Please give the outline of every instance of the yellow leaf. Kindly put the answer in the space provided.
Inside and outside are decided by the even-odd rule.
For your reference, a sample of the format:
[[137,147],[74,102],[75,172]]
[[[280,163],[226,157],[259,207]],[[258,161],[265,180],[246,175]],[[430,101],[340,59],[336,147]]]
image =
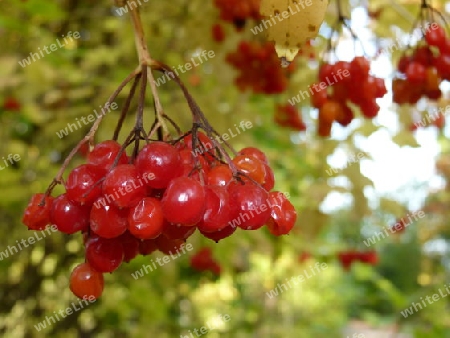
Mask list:
[[288,63],[294,59],[302,45],[311,39],[315,38],[323,21],[328,4],[328,0],[301,0],[297,1],[291,0],[262,0],[260,10],[261,14],[268,18],[262,22],[267,29],[267,35],[268,39],[275,42],[275,48],[279,57],[285,59]]

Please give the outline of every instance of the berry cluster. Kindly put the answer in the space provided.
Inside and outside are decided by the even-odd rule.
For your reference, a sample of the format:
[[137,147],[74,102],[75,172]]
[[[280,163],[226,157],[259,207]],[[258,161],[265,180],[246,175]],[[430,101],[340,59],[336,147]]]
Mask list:
[[371,265],[376,265],[378,262],[378,256],[376,251],[367,251],[363,252],[353,250],[338,252],[338,259],[345,270],[349,270],[354,262],[359,261]]
[[260,20],[261,18],[259,9],[261,0],[215,0],[214,3],[216,7],[220,10],[220,19],[232,23],[238,31],[243,29],[248,19]]
[[393,101],[398,104],[416,104],[423,96],[433,101],[438,100],[442,95],[440,88],[440,83],[444,80],[450,81],[450,39],[446,37],[446,33],[444,28],[436,23],[432,23],[427,30],[421,43],[413,50],[404,54],[400,59],[397,66],[400,76],[394,79],[392,84],[393,94]]
[[249,88],[255,93],[270,94],[275,94],[283,92],[287,88],[288,82],[288,77],[295,64],[291,62],[291,66],[285,69],[281,65],[278,57],[275,51],[273,43],[268,42],[262,43],[255,41],[242,41],[235,52],[227,54],[226,61],[241,72],[235,80],[235,84],[242,92]]
[[284,105],[276,105],[275,111],[274,122],[278,125],[282,127],[287,127],[297,131],[306,131],[306,126],[303,120],[301,115],[295,106],[288,104]]
[[384,96],[387,92],[383,79],[370,75],[370,63],[365,57],[355,57],[351,62],[339,61],[334,64],[326,63],[322,64],[319,70],[318,78],[319,82],[314,84],[310,87],[311,94],[311,102],[312,106],[319,109],[318,128],[318,133],[320,136],[327,137],[331,135],[331,128],[334,120],[344,127],[350,124],[354,117],[353,112],[347,103],[349,102],[360,107],[363,115],[367,118],[374,118],[378,113],[380,106],[376,103],[376,99]]
[[70,280],[71,290],[80,298],[91,296],[99,297],[103,289],[103,273],[113,272],[124,262],[128,262],[139,254],[147,255],[158,249],[166,254],[177,251],[198,228],[200,233],[216,242],[231,235],[238,227],[245,230],[254,230],[266,225],[271,233],[277,236],[289,233],[296,221],[296,210],[283,194],[272,190],[274,186],[274,176],[264,153],[255,148],[244,148],[227,164],[217,156],[218,149],[207,135],[197,131],[171,143],[157,141],[149,142],[134,156],[128,157],[121,145],[112,139],[96,145],[87,157],[87,163],[77,167],[71,171],[65,183],[66,192],[55,198],[48,194],[35,194],[24,212],[23,223],[31,230],[41,230],[51,223],[61,232],[67,234],[82,232],[85,238],[86,263],[79,265],[72,273]]
[[213,258],[212,254],[212,250],[209,248],[203,248],[190,258],[190,266],[195,270],[200,272],[209,271],[216,275],[220,275],[221,271],[221,267],[217,261]]

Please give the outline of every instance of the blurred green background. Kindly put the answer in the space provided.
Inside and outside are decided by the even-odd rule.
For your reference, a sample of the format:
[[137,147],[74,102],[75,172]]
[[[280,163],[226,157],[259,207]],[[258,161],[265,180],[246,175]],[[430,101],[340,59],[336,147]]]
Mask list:
[[[275,238],[265,229],[249,232],[239,231],[217,244],[196,233],[189,240],[195,250],[136,280],[130,275],[160,254],[141,256],[105,277],[105,291],[98,301],[39,332],[34,326],[77,300],[69,290],[68,279],[72,268],[84,259],[82,236],[55,234],[0,260],[0,336],[5,337],[188,337],[215,318],[227,315],[231,318],[207,333],[207,337],[373,337],[384,337],[382,332],[404,333],[406,337],[450,337],[449,298],[443,298],[406,318],[399,313],[422,297],[434,294],[449,281],[449,220],[448,216],[450,165],[448,128],[438,131],[432,128],[414,133],[408,129],[412,114],[431,111],[432,105],[399,108],[392,105],[390,93],[384,98],[379,118],[364,121],[360,116],[347,128],[334,129],[331,139],[317,138],[314,124],[317,114],[306,99],[297,107],[307,126],[305,133],[286,129],[274,124],[275,104],[286,104],[287,100],[316,80],[318,60],[322,59],[330,26],[336,19],[335,3],[331,2],[324,25],[313,46],[314,57],[298,57],[286,91],[279,95],[258,95],[239,91],[233,83],[236,73],[225,61],[226,54],[235,50],[239,41],[264,39],[250,32],[251,21],[239,34],[229,23],[223,23],[227,40],[218,44],[212,37],[210,28],[221,20],[212,0],[141,1],[140,9],[150,52],[153,58],[172,66],[183,65],[199,50],[215,51],[215,57],[190,71],[179,74],[213,126],[220,134],[244,120],[252,121],[254,127],[231,140],[233,147],[256,146],[266,153],[275,172],[277,190],[289,193],[298,213],[298,221],[290,235]],[[19,153],[20,160],[0,171],[0,252],[32,235],[21,222],[22,213],[32,193],[45,191],[67,155],[88,130],[89,124],[60,139],[56,132],[103,105],[118,85],[138,64],[129,14],[119,16],[112,1],[72,0],[0,0],[0,104],[0,158]],[[353,1],[343,4],[346,12],[359,26],[358,32],[369,52],[393,41],[398,34],[407,34],[419,7],[419,2]],[[190,127],[190,114],[181,92],[173,82],[158,87],[165,111],[187,131]],[[424,210],[425,216],[399,233],[391,234],[369,248],[362,242],[376,232],[390,227],[412,210]],[[221,276],[193,271],[188,258],[204,247],[210,247],[222,268]],[[81,33],[79,38],[23,68],[18,63],[44,46],[54,43],[69,31]],[[357,262],[346,271],[339,260],[339,252],[376,250],[377,262],[373,264]],[[316,263],[326,263],[328,268],[273,298],[266,294],[288,279],[310,272]],[[395,63],[402,51],[395,50],[377,65],[389,88]],[[111,138],[119,113],[117,109],[106,116],[96,137],[97,141]],[[362,151],[366,156],[363,160],[329,175],[327,169],[345,166],[348,156]],[[432,4],[444,13],[449,3],[436,1]],[[368,15],[368,11],[381,9],[379,18],[373,21]],[[70,168],[82,163],[85,159],[81,154],[71,163]],[[121,106],[126,98],[124,90],[116,102]],[[124,127],[130,130],[134,122],[130,116]],[[151,112],[152,102],[149,94],[146,111]],[[370,153],[376,148],[389,158]],[[449,102],[444,98],[434,106],[445,106]],[[338,43],[348,47],[348,36]],[[427,168],[420,177],[414,169]],[[448,98],[448,86],[443,85],[444,96]],[[58,186],[54,194],[63,192]]]

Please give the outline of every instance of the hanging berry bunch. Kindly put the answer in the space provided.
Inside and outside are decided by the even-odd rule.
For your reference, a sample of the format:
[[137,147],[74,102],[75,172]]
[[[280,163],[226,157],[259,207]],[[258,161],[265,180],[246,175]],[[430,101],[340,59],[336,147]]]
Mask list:
[[[300,91],[299,95],[310,97],[312,107],[319,108],[318,123],[318,135],[325,137],[330,137],[333,123],[336,122],[343,126],[349,125],[354,117],[354,113],[352,109],[352,105],[359,107],[364,117],[370,119],[376,117],[380,107],[375,100],[384,96],[387,92],[385,85],[384,80],[376,77],[370,74],[370,62],[365,56],[356,56],[349,62],[344,61],[330,62],[323,62],[319,68],[318,79],[318,83],[314,83],[309,87],[309,91]],[[332,41],[334,33],[341,27],[346,28],[351,34],[355,43],[359,40],[347,23],[347,19],[340,14],[337,22],[331,34],[326,53],[328,55],[335,54]],[[338,8],[340,13],[340,4],[338,0]]]
[[[150,58],[144,40],[141,22],[137,10],[132,10],[132,14],[140,60],[139,67],[126,78],[108,100],[105,106],[109,106],[128,83],[132,84],[112,139],[98,143],[88,155],[87,162],[75,168],[63,179],[64,173],[74,155],[87,143],[93,144],[95,134],[104,115],[99,116],[88,133],[71,152],[46,192],[33,195],[24,213],[23,222],[30,230],[41,230],[53,223],[59,231],[66,234],[82,233],[84,237],[85,261],[74,269],[70,278],[70,287],[74,294],[81,298],[92,296],[97,299],[102,293],[104,281],[102,274],[115,271],[123,262],[128,262],[139,254],[147,255],[158,249],[166,254],[181,251],[185,242],[197,229],[202,235],[217,242],[233,234],[237,228],[244,230],[256,230],[266,225],[268,231],[277,236],[289,233],[296,222],[296,211],[285,195],[273,190],[274,176],[264,153],[255,148],[245,148],[237,152],[213,129],[198,106],[174,71],[167,66]],[[171,76],[183,92],[192,114],[192,129],[183,133],[173,120],[163,111],[155,85],[152,69]],[[122,124],[138,91],[135,125],[122,144],[117,141],[122,129]],[[148,81],[151,86],[156,115],[148,131],[144,126],[145,98]],[[65,193],[53,198],[52,191],[57,184],[64,184]]]
[[269,42],[249,41],[242,41],[239,45],[236,51],[227,55],[226,61],[237,69],[240,73],[235,80],[236,85],[242,92],[249,88],[253,93],[272,94],[276,94],[284,92],[287,88],[289,75],[293,72],[296,63],[292,63],[290,67],[285,69],[281,67],[279,60],[274,49],[273,43]]
[[414,48],[409,46],[405,51],[399,60],[397,68],[399,74],[393,81],[392,85],[393,95],[393,101],[398,104],[415,104],[422,98],[426,98],[433,101],[440,99],[442,95],[440,85],[443,80],[450,81],[450,39],[447,35],[444,26],[442,26],[435,21],[436,17],[442,18],[445,25],[445,20],[439,12],[423,1],[418,17],[412,28],[411,37],[415,35],[414,33],[418,25],[420,29],[421,37]]

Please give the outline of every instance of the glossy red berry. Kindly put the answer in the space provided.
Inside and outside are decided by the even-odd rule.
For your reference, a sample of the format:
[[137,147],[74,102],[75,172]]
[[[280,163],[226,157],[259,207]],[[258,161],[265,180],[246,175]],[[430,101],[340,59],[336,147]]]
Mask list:
[[127,230],[128,224],[128,209],[120,209],[112,203],[108,203],[104,197],[100,197],[93,205],[90,214],[90,227],[93,232],[104,238],[114,238],[120,236]]
[[260,184],[263,184],[266,175],[265,168],[265,163],[261,161],[257,158],[253,156],[245,155],[237,155],[232,161],[235,165],[237,169],[252,179]]
[[82,164],[71,171],[66,182],[66,192],[69,199],[80,204],[92,204],[102,193],[101,183],[100,181],[103,176],[103,171],[91,164]]
[[204,213],[203,218],[197,225],[200,230],[206,232],[213,232],[221,230],[227,226],[230,219],[231,210],[228,191],[225,186],[205,186],[206,196],[206,208]]
[[278,236],[287,234],[291,231],[295,224],[297,218],[297,214],[295,209],[291,203],[286,197],[285,195],[280,192],[274,191],[269,194],[269,203],[271,211],[271,216],[267,224],[268,229],[273,235]]
[[53,201],[52,208],[50,216],[51,221],[57,228],[60,231],[67,234],[71,234],[75,233],[79,231],[86,231],[89,225],[90,211],[90,206],[82,206],[73,201],[69,200],[66,194],[62,194]]
[[183,171],[183,167],[181,158],[177,149],[171,145],[160,141],[148,144],[140,151],[135,163],[138,172],[143,176],[145,175],[152,178],[146,182],[149,187],[156,189],[165,189],[173,179],[182,175]]
[[247,147],[242,149],[238,152],[238,155],[243,155],[252,156],[267,164],[268,162],[267,156],[266,156],[264,152],[263,152],[257,148],[251,147]]
[[[53,201],[53,197],[49,196],[44,198],[45,194],[41,193],[38,193],[33,195],[28,204],[26,208],[22,219],[22,223],[26,225],[30,230],[44,230],[47,225],[50,224],[50,215]],[[38,206],[44,200],[44,206]]]
[[124,257],[124,250],[122,242],[117,238],[110,239],[106,239],[101,237],[97,237],[87,241],[86,246],[86,259],[94,269],[100,272],[106,273],[107,272],[112,272],[118,268],[123,261]]
[[211,168],[207,174],[207,184],[209,185],[226,186],[232,180],[233,176],[231,169],[226,165],[221,164]]
[[[115,161],[117,156],[121,150],[121,145],[117,141],[111,140],[106,140],[96,145],[93,149],[88,156],[88,163],[92,164],[98,167],[104,169],[105,173],[110,170]],[[121,155],[117,161],[117,165],[124,164],[128,164],[128,158],[124,150]]]
[[186,177],[180,177],[175,179],[170,183],[163,196],[161,203],[164,216],[167,221],[173,223],[188,226],[192,226],[199,222],[202,218],[205,210],[205,191],[203,186],[197,181],[192,178]]
[[140,239],[153,239],[161,235],[163,230],[164,218],[160,201],[154,198],[146,197],[141,200],[137,205],[130,209],[128,220],[129,225],[128,227],[131,234]]
[[123,164],[118,166],[117,166],[107,174],[103,183],[103,194],[108,203],[112,203],[119,207],[129,207],[133,206],[143,198],[144,198],[147,192],[146,183],[151,181],[150,177],[143,174],[141,177],[133,164]]
[[104,285],[104,278],[102,273],[97,271],[88,263],[81,263],[74,268],[70,276],[70,289],[74,295],[81,299],[88,299],[91,301],[100,297],[103,291]]
[[268,203],[268,199],[269,195],[267,191],[251,182],[247,182],[246,184],[241,184],[238,182],[231,182],[228,188],[232,210],[232,214],[234,218],[231,222],[235,225],[245,230],[255,230],[261,227],[269,220],[271,212]]

